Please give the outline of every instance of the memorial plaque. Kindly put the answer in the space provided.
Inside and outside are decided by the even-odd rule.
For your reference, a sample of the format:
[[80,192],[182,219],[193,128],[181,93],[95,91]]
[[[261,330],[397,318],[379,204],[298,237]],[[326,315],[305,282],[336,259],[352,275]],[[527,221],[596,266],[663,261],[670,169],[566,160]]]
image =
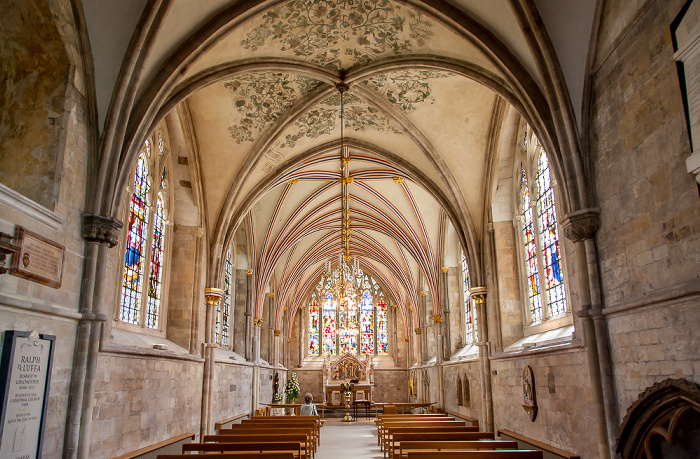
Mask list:
[[55,336],[49,335],[40,335],[35,332],[26,332],[7,330],[5,335],[0,363],[0,381],[2,385],[3,403],[0,412],[0,458],[15,459],[32,459],[41,457],[43,434],[45,427]]
[[28,230],[21,226],[16,226],[15,236],[16,244],[20,247],[20,251],[12,256],[10,274],[37,282],[55,288],[60,288],[62,282],[63,266],[65,255],[65,247]]

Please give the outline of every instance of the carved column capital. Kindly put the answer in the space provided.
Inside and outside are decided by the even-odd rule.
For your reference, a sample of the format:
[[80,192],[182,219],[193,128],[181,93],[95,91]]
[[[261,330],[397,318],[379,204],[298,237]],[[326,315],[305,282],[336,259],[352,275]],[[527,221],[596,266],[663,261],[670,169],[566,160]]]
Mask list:
[[444,266],[442,267],[441,268],[441,272],[443,273],[447,273],[449,269],[448,267]]
[[118,244],[123,223],[119,220],[109,216],[98,214],[83,214],[82,237],[89,242],[105,245],[111,248]]
[[205,296],[206,304],[212,306],[217,305],[223,296],[223,290],[218,288],[205,288]]
[[251,269],[247,269],[246,271],[246,275],[251,276],[253,274],[253,270]]
[[600,209],[596,208],[589,208],[573,212],[566,215],[560,222],[566,237],[574,242],[580,242],[586,239],[593,238],[600,225]]
[[474,287],[469,289],[470,298],[475,300],[474,301],[478,304],[486,302],[487,287]]
[[275,329],[274,332],[274,336],[278,337],[279,336],[281,335],[281,330],[277,329]]

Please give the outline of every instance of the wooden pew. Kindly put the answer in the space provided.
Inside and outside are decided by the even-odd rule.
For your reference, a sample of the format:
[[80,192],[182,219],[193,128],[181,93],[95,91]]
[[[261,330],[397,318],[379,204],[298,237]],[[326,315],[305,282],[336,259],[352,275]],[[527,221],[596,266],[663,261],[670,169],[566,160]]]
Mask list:
[[[414,415],[409,415],[409,418],[383,418],[376,421],[378,432],[378,443],[383,449],[383,442],[385,438],[385,430],[388,425],[399,423],[409,423],[439,421],[448,421],[459,422],[455,418],[442,416],[438,417],[423,417],[424,415],[417,417]],[[466,425],[463,421],[461,425]]]
[[374,422],[378,427],[377,444],[381,445],[380,439],[381,439],[380,433],[381,429],[379,426],[383,425],[383,423],[389,420],[394,420],[429,419],[443,418],[450,419],[454,419],[454,417],[450,417],[443,414],[381,414],[383,415],[378,415]]
[[300,442],[281,442],[273,441],[257,442],[229,443],[190,443],[183,445],[182,453],[191,452],[217,452],[221,453],[228,452],[250,452],[279,451],[286,452],[290,451],[294,453],[294,457],[299,459],[303,458],[302,446]]
[[320,419],[316,416],[271,416],[267,417],[254,417],[250,419],[242,421],[240,425],[245,426],[276,425],[286,425],[302,427],[310,426],[315,444],[320,444]]
[[514,450],[518,448],[517,441],[487,440],[478,440],[474,441],[401,441],[399,444],[398,458],[403,459],[409,451],[418,451],[422,450],[429,451],[456,450],[478,450],[487,449],[491,450],[500,449]]
[[471,451],[455,451],[427,452],[423,451],[409,452],[406,459],[543,459],[543,455],[542,451],[528,450],[473,450]]
[[205,435],[202,440],[203,443],[232,443],[263,442],[276,441],[283,442],[298,442],[303,444],[304,448],[305,458],[314,458],[314,452],[313,445],[309,438],[308,432],[304,431],[297,433],[258,433],[209,435]]
[[[215,455],[216,459],[294,459],[294,454],[291,452],[240,452],[236,453],[229,453],[217,454]],[[194,457],[212,458],[211,454],[204,453],[202,454],[180,454],[158,455],[156,459],[190,459]]]
[[396,427],[391,427],[387,429],[387,443],[383,445],[385,449],[390,442],[394,434],[399,433],[413,433],[417,434],[422,433],[464,433],[479,432],[478,427],[468,426],[423,426],[407,426],[404,425]]
[[400,446],[402,441],[467,441],[490,440],[494,440],[495,436],[494,432],[442,432],[437,431],[433,432],[408,432],[396,433],[392,436],[392,440],[385,450],[385,455],[387,455],[387,450],[389,458],[393,458],[396,451]]
[[453,419],[432,419],[430,420],[413,420],[399,421],[389,420],[382,423],[378,428],[378,433],[381,437],[380,442],[381,447],[384,448],[389,440],[391,435],[389,432],[391,428],[408,427],[452,427],[459,426],[466,427],[465,421],[457,421]]

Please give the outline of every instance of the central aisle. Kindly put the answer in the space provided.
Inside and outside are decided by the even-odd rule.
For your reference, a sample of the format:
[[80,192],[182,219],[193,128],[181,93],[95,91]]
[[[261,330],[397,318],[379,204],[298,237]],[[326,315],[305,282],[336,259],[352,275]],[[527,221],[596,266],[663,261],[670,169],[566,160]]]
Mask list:
[[377,443],[376,432],[376,426],[359,424],[355,425],[327,425],[321,428],[321,443],[318,448],[316,455],[316,459],[355,459],[359,458],[368,459],[383,459],[383,455]]

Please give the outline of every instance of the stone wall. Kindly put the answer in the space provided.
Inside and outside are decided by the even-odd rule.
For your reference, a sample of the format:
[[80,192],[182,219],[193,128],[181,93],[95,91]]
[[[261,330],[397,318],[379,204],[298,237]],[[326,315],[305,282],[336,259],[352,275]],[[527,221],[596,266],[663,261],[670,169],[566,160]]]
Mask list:
[[615,386],[621,418],[638,393],[655,382],[670,377],[684,377],[700,383],[700,349],[697,338],[700,310],[697,306],[700,286],[700,201],[694,176],[686,171],[685,159],[691,152],[669,27],[685,0],[634,2],[617,0],[605,2],[602,23],[603,29],[592,80],[590,147],[596,198],[601,210],[601,226],[596,236],[600,265],[603,300],[608,316]]
[[214,368],[214,378],[212,404],[212,420],[215,423],[239,414],[250,413],[252,408],[252,393],[253,367],[248,365],[241,365],[217,362]]
[[185,349],[190,349],[198,340],[196,335],[192,337],[192,321],[199,319],[198,315],[193,314],[194,289],[196,281],[195,270],[196,265],[195,260],[197,248],[198,228],[179,225],[175,225],[172,233],[173,237],[169,288],[167,318],[167,338]]
[[199,433],[201,412],[203,365],[199,362],[102,353],[98,362],[90,444],[90,458],[115,457],[184,433]]
[[[593,459],[598,457],[598,446],[596,433],[596,411],[593,403],[587,364],[586,352],[582,348],[573,350],[518,357],[507,357],[493,360],[491,364],[494,407],[494,421],[496,429],[504,428],[579,455],[583,459]],[[523,399],[522,376],[524,368],[528,365],[533,369],[536,399],[539,410],[533,423],[526,412],[522,407]],[[479,402],[479,396],[475,396],[477,376],[472,381],[472,405]]]
[[[289,373],[295,372],[297,375],[300,387],[300,400],[302,400],[304,395],[309,392],[313,395],[315,404],[323,402],[323,372],[321,369],[315,370],[307,370],[295,369]],[[303,403],[303,401],[298,402]]]
[[[480,372],[480,365],[478,361],[473,361],[464,363],[444,365],[443,369],[443,373],[445,393],[445,409],[454,412],[477,419],[481,418],[482,402],[481,404],[482,394]],[[466,378],[469,382],[469,397],[470,401],[467,407],[464,404],[464,382]],[[462,383],[462,405],[458,405],[458,387],[457,383],[458,377]]]
[[408,402],[408,374],[406,370],[389,370],[375,369],[374,374],[374,392],[373,397],[375,402]]

